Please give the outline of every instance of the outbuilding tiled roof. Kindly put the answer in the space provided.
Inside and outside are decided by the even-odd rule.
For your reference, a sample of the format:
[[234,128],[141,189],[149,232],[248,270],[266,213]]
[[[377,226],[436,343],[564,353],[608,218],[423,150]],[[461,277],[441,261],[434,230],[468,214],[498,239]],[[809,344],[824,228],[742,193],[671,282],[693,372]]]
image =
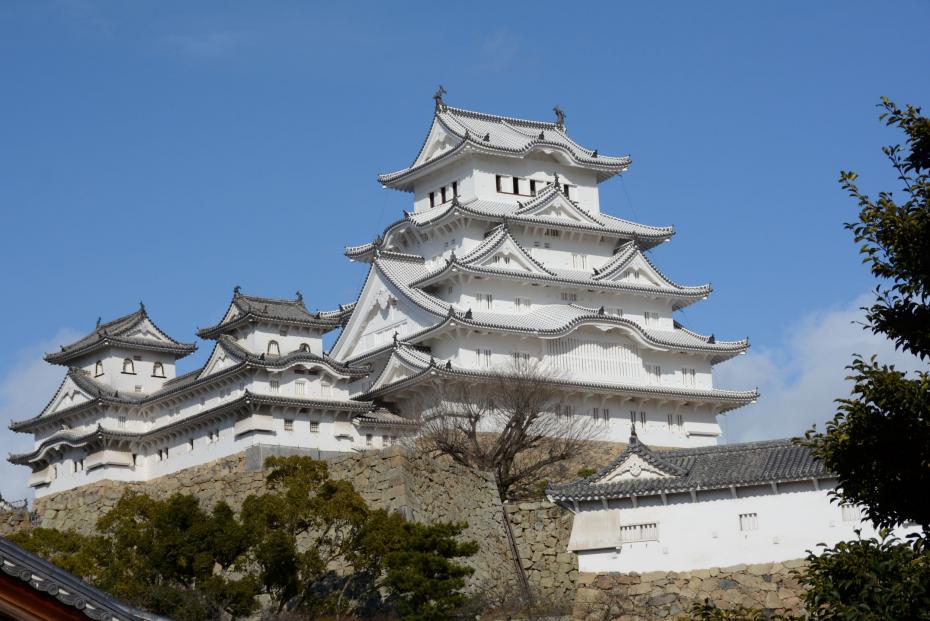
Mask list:
[[92,586],[75,576],[3,538],[0,538],[0,568],[5,574],[21,581],[43,596],[54,598],[64,606],[69,607],[95,621],[172,621],[167,618],[137,609]]
[[[140,308],[134,312],[105,323],[98,323],[94,330],[82,338],[70,344],[61,346],[60,351],[46,354],[45,361],[55,364],[66,364],[78,358],[109,346],[120,346],[133,350],[152,351],[171,354],[178,358],[184,357],[196,350],[196,345],[178,342],[163,332],[148,316],[144,306],[140,304]],[[141,338],[127,335],[147,320],[165,339]]]
[[[668,450],[657,453],[638,442],[634,436],[629,447],[612,462],[593,475],[583,479],[565,484],[550,486],[545,493],[555,501],[584,501],[687,492],[829,478],[833,475],[811,454],[810,450],[789,439]],[[603,483],[599,482],[632,455],[647,455],[657,468],[673,475],[654,478],[629,478]]]
[[560,152],[576,165],[594,171],[599,182],[605,180],[628,168],[631,161],[628,156],[607,156],[581,146],[568,136],[563,126],[556,123],[542,122],[481,113],[443,105],[437,109],[430,132],[440,129],[457,141],[455,145],[427,159],[422,158],[422,149],[410,166],[399,171],[379,175],[378,181],[388,187],[408,191],[412,190],[411,177],[432,168],[440,162],[447,162],[467,153],[483,153],[514,157],[522,157],[534,150]]
[[312,313],[306,309],[302,296],[299,292],[294,299],[272,298],[242,294],[237,286],[230,305],[221,322],[213,326],[199,329],[197,333],[201,338],[216,339],[219,335],[256,320],[262,320],[289,325],[314,327],[329,331],[341,326],[346,316],[346,311],[341,308],[337,311],[319,311]]

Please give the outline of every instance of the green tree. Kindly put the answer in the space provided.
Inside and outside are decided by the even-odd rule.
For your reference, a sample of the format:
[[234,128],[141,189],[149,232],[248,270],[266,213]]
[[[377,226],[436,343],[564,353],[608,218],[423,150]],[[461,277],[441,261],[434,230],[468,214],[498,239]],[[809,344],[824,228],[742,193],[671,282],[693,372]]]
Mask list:
[[224,613],[234,618],[250,614],[257,607],[258,583],[251,575],[233,576],[249,545],[246,532],[226,503],[217,504],[211,512],[204,511],[193,496],[177,494],[163,500],[155,500],[144,494],[126,493],[109,512],[98,520],[96,536],[41,529],[19,535],[15,542],[91,582],[98,587],[138,606],[183,621],[199,621],[219,618]]
[[[838,412],[822,434],[811,429],[803,442],[837,477],[840,485],[834,497],[842,502],[863,506],[868,519],[883,532],[882,539],[858,539],[808,554],[808,568],[797,576],[806,589],[805,602],[809,617],[820,620],[930,619],[930,554],[926,545],[930,530],[930,392],[930,374],[923,370],[910,377],[889,365],[855,356],[849,368],[854,385],[850,397],[839,400]],[[875,302],[866,310],[866,328],[892,340],[896,347],[925,360],[930,353],[930,246],[930,120],[912,105],[902,109],[883,97],[881,119],[904,132],[907,143],[883,148],[902,185],[899,197],[884,191],[873,199],[859,189],[855,172],[842,171],[839,182],[859,204],[859,220],[846,225],[859,245],[863,260],[878,280]],[[888,529],[913,521],[922,527],[922,536],[904,542],[888,537]]]
[[[925,535],[930,533],[930,447],[930,375],[925,371],[910,377],[890,366],[856,356],[849,368],[854,384],[851,397],[839,400],[839,411],[823,433],[809,431],[805,442],[822,462],[838,476],[841,491],[839,497],[845,502],[864,506],[868,518],[878,527],[893,527],[910,520],[922,525]],[[883,148],[902,185],[900,197],[883,191],[874,199],[858,189],[856,172],[842,171],[839,182],[859,204],[859,220],[846,225],[860,245],[863,260],[878,280],[875,303],[866,309],[866,328],[893,340],[896,347],[925,359],[930,353],[930,138],[930,120],[912,105],[902,109],[883,97],[881,119],[904,132],[907,144]]]
[[824,549],[822,554],[809,556],[807,570],[798,576],[805,588],[804,599],[810,620],[884,621],[892,619],[911,620],[930,619],[930,560],[922,545],[912,546],[891,537],[886,537],[881,540],[861,538]]
[[395,610],[403,619],[446,619],[466,601],[461,591],[472,570],[454,561],[475,554],[478,545],[457,539],[467,525],[442,523],[425,525],[408,522],[401,515],[370,509],[349,482],[330,480],[326,463],[303,457],[268,458],[270,492],[245,499],[241,517],[254,543],[250,553],[266,592],[274,598],[278,611],[286,607],[319,616],[346,614],[364,616]]

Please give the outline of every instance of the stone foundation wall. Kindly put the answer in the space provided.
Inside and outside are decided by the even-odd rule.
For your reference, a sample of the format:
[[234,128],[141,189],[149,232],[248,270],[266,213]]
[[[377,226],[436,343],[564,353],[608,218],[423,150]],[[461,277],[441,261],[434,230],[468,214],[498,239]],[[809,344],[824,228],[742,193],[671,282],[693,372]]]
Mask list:
[[803,559],[778,563],[747,565],[683,572],[653,572],[642,574],[580,574],[572,618],[577,621],[641,621],[670,618],[675,619],[689,611],[693,605],[708,599],[721,609],[729,609],[739,606],[764,609],[770,613],[787,614],[800,614],[803,610],[801,599],[802,589],[790,572],[805,565]]
[[6,510],[0,511],[0,537],[6,537],[21,531],[28,530],[31,526],[30,514],[28,510],[24,508],[22,509]]
[[[397,447],[388,450],[327,457],[332,478],[350,481],[371,507],[401,512],[409,519],[425,522],[452,521],[469,523],[463,537],[478,542],[480,550],[468,563],[476,569],[469,584],[471,591],[483,594],[493,602],[506,602],[518,594],[514,563],[503,525],[503,509],[492,477],[471,471],[448,461],[419,456]],[[132,489],[159,498],[175,493],[188,493],[198,497],[207,508],[223,499],[238,511],[247,495],[264,493],[266,472],[258,468],[266,456],[280,452],[274,447],[255,447],[248,451],[144,483],[102,482],[36,499],[34,504],[39,526],[88,533],[93,532],[96,520],[114,506],[125,490]],[[574,556],[566,551],[572,516],[549,502],[508,505],[508,511],[530,583],[540,598],[571,601],[577,569]]]
[[572,523],[572,513],[548,501],[510,503],[505,505],[526,575],[532,590],[540,600],[539,604],[544,607],[565,606],[573,600],[578,576],[578,566],[575,554],[567,550]]

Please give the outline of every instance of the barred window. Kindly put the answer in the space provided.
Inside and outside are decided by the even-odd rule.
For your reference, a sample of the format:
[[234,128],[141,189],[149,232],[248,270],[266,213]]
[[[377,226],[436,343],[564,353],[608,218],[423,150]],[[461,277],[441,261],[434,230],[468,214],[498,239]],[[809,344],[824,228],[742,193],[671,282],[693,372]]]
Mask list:
[[294,428],[294,420],[292,419],[285,419],[284,422],[284,431],[288,432],[292,432]]
[[744,514],[740,514],[739,519],[740,531],[751,531],[758,530],[758,519],[756,513],[748,513]]
[[309,429],[311,433],[317,433],[319,430],[319,422],[317,421],[310,421],[309,424]]
[[644,523],[646,524],[624,525],[620,526],[620,535],[621,543],[627,543],[651,541],[658,541],[658,527],[657,523]]

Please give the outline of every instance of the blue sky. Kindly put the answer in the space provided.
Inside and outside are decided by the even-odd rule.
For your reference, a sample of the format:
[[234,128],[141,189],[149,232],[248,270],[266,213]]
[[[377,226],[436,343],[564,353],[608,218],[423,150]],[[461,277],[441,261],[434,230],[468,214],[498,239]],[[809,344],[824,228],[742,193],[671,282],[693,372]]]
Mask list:
[[[0,411],[5,419],[30,417],[47,399],[63,372],[42,370],[38,355],[69,335],[90,330],[96,321],[132,311],[141,298],[162,328],[183,341],[221,317],[235,284],[257,294],[289,296],[299,288],[311,307],[329,308],[354,299],[366,269],[343,258],[343,245],[367,241],[410,206],[410,195],[380,188],[375,175],[405,166],[414,156],[431,121],[433,90],[442,82],[453,106],[547,120],[556,102],[566,111],[568,131],[580,142],[604,153],[632,155],[632,170],[602,186],[602,206],[611,214],[677,229],[676,238],[651,255],[665,272],[682,284],[714,283],[714,295],[679,316],[687,326],[725,338],[752,337],[753,353],[721,374],[730,383],[795,385],[809,357],[796,335],[810,328],[842,353],[860,342],[840,343],[830,321],[850,314],[873,284],[842,224],[856,212],[835,181],[841,168],[858,170],[870,190],[896,187],[878,148],[900,138],[877,121],[878,96],[930,106],[928,2],[897,2],[893,12],[875,2],[564,3],[411,3],[197,2],[38,0],[0,3],[0,199],[4,304],[0,304]],[[4,429],[0,448],[27,445]],[[768,425],[766,434],[795,433],[797,425]],[[185,370],[209,353],[206,343]],[[843,353],[832,376],[842,377]]]

